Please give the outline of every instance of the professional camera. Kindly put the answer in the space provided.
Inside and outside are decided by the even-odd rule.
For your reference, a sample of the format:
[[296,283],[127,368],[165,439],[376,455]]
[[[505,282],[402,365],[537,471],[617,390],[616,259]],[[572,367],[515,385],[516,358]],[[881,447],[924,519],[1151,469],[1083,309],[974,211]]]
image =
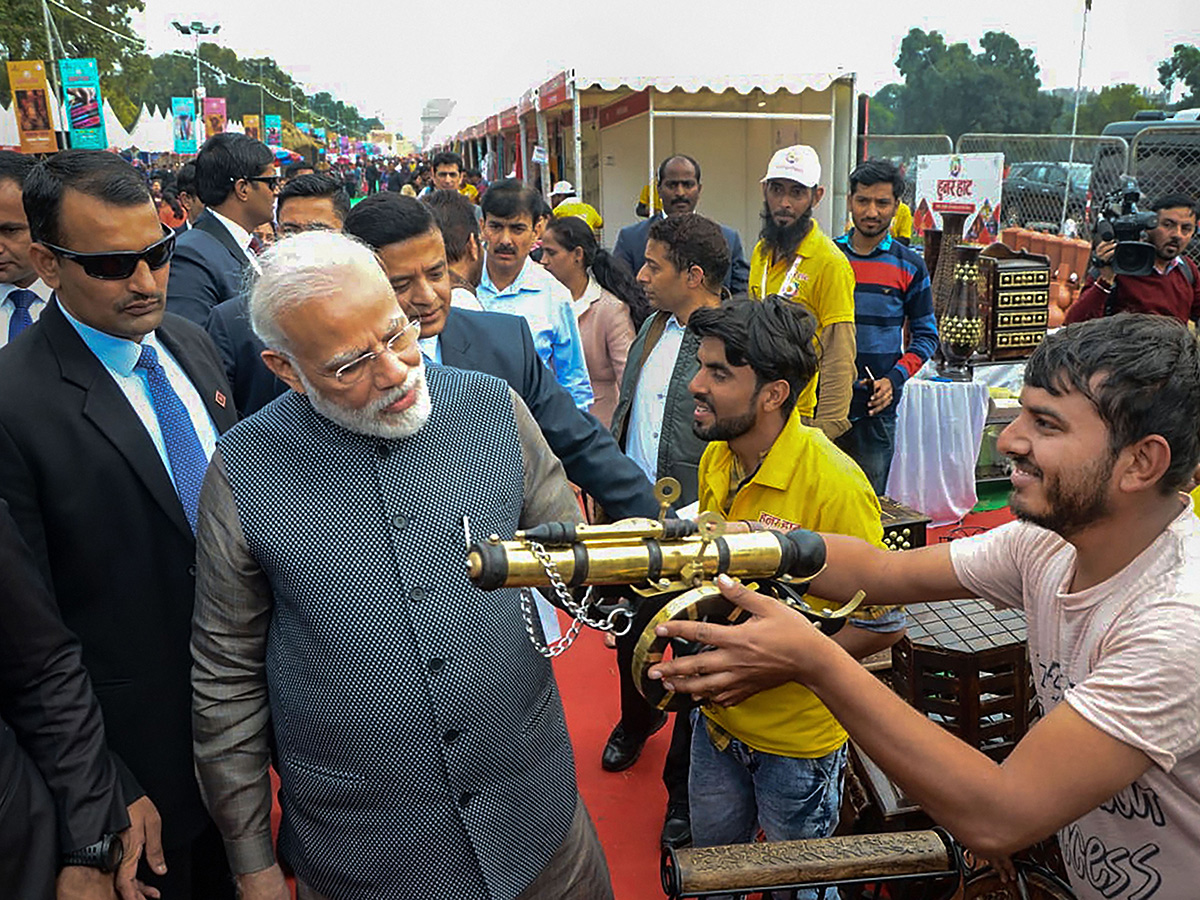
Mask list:
[[1144,240],[1146,231],[1155,227],[1157,223],[1157,215],[1151,211],[1140,211],[1137,204],[1141,197],[1136,179],[1126,176],[1121,187],[1103,200],[1095,232],[1098,242],[1117,241],[1117,246],[1110,264],[1115,274],[1136,276],[1147,275],[1152,272],[1156,256],[1156,246]]

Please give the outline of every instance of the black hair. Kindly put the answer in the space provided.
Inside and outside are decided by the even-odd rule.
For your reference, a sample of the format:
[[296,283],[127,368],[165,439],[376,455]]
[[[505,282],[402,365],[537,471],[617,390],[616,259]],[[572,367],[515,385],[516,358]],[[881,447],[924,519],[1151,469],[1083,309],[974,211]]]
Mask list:
[[1066,326],[1047,336],[1030,357],[1025,370],[1025,383],[1059,397],[1072,389],[1092,402],[1109,433],[1109,457],[1149,435],[1161,435],[1170,447],[1171,461],[1159,484],[1163,494],[1182,489],[1188,482],[1200,458],[1200,346],[1182,323],[1168,316],[1125,313]]
[[1200,217],[1200,212],[1194,199],[1181,192],[1172,192],[1157,198],[1151,205],[1151,211],[1158,212],[1165,209],[1186,208],[1192,211],[1194,216]]
[[892,187],[894,197],[898,202],[902,197],[906,188],[905,180],[898,167],[888,159],[869,159],[860,164],[850,174],[850,194],[854,193],[859,185],[870,186],[881,183],[889,183]]
[[697,184],[701,183],[701,167],[697,160],[690,156],[685,154],[673,154],[663,160],[658,168],[657,180],[660,185],[663,182],[667,165],[673,160],[680,159],[687,161],[693,167]]
[[31,156],[13,151],[0,150],[0,180],[10,180],[16,182],[20,187],[23,183],[36,164],[36,160]]
[[176,174],[175,185],[177,193],[185,193],[198,198],[196,183],[196,168],[194,162],[189,162],[180,167]]
[[723,342],[728,363],[732,366],[750,366],[756,375],[756,391],[772,381],[783,380],[789,384],[789,395],[781,409],[784,416],[790,415],[800,394],[817,372],[818,356],[814,342],[817,326],[816,318],[802,305],[772,294],[759,303],[743,295],[723,302],[719,308],[703,307],[693,312],[688,321],[688,329],[700,338],[713,337]]
[[112,205],[128,208],[153,202],[147,182],[140,172],[120,157],[107,151],[72,149],[59,152],[37,164],[26,178],[23,187],[23,204],[33,241],[62,245],[62,228],[59,219],[63,194],[70,189]]
[[178,192],[174,186],[170,186],[162,188],[162,202],[167,204],[171,209],[177,218],[185,217],[186,214],[178,198]]
[[640,330],[642,324],[649,315],[651,310],[642,290],[636,281],[626,262],[600,247],[590,226],[582,219],[576,216],[553,217],[546,230],[553,233],[556,241],[569,253],[580,247],[583,251],[583,266],[595,277],[601,288],[610,292],[628,306],[635,330]]
[[367,197],[354,206],[345,221],[343,231],[377,250],[389,245],[424,235],[438,228],[430,208],[416,199],[393,192],[380,192]]
[[466,256],[471,236],[479,237],[479,227],[473,204],[464,196],[453,190],[439,189],[422,200],[431,210],[444,239],[448,263],[456,263]]
[[335,213],[340,221],[344,222],[350,211],[350,199],[341,181],[327,174],[312,173],[291,179],[279,192],[276,203],[277,212],[282,209],[286,200],[298,197],[328,197],[332,202]]
[[480,169],[472,167],[466,170],[466,174],[473,177],[483,177]]
[[301,177],[299,173],[306,169],[313,170],[314,166],[304,161],[300,161],[289,164],[284,170],[285,177],[290,180],[294,178]]
[[648,238],[661,242],[667,247],[667,257],[678,272],[684,272],[694,265],[698,266],[705,272],[704,284],[712,291],[719,291],[729,270],[731,259],[728,243],[718,224],[695,212],[653,221],[648,232]]
[[542,217],[542,210],[545,204],[539,193],[517,179],[503,179],[491,184],[481,201],[481,207],[484,217],[491,216],[502,219],[514,218],[527,213],[535,226]]
[[215,207],[224,203],[238,180],[256,177],[275,162],[273,151],[261,142],[242,134],[226,132],[210,137],[201,148],[195,160],[196,172],[196,184],[199,198],[207,207]]
[[431,167],[435,172],[439,166],[444,166],[454,164],[461,174],[463,171],[463,160],[460,154],[452,151],[441,151],[433,156]]

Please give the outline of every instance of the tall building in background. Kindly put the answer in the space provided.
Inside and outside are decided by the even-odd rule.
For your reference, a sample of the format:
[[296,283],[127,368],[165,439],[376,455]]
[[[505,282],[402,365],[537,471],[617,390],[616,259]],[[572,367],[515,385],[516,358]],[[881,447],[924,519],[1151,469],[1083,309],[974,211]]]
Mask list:
[[449,116],[455,105],[455,100],[448,98],[429,99],[424,105],[421,115],[421,140],[422,146],[426,145],[431,134],[438,125]]

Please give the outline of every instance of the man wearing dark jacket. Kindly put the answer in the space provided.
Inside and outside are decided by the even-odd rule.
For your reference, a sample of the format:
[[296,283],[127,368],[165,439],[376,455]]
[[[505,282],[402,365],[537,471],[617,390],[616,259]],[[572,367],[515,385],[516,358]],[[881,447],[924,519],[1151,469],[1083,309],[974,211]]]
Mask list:
[[554,453],[560,458],[569,479],[594,497],[612,518],[657,515],[658,507],[647,479],[618,448],[611,435],[593,417],[577,409],[569,393],[560,386],[535,350],[529,328],[520,317],[450,307],[451,283],[443,238],[428,207],[419,201],[387,192],[363,200],[350,212],[344,230],[376,250],[406,315],[421,321],[421,343],[424,356],[442,365],[484,372],[505,380],[525,401]]

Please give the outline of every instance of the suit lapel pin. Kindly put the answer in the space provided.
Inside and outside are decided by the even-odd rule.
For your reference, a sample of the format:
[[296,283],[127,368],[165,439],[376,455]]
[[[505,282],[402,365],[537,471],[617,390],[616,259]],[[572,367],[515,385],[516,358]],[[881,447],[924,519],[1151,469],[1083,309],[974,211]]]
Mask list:
[[224,394],[218,390],[215,394],[215,401],[220,407],[225,408],[226,406],[226,398]]

